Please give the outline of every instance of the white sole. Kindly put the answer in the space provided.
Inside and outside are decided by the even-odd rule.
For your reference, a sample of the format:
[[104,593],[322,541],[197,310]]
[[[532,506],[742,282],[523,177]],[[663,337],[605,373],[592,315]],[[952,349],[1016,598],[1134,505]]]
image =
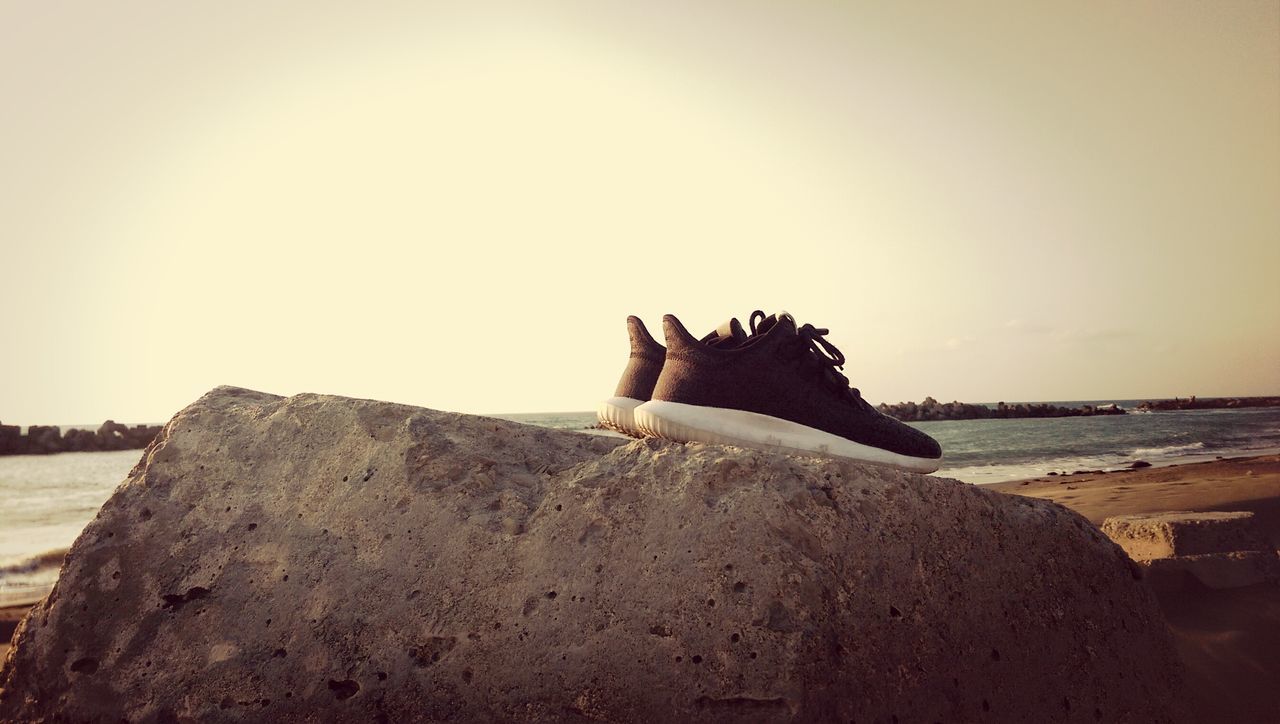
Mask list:
[[855,442],[821,430],[779,418],[747,411],[701,406],[653,399],[634,409],[632,415],[636,426],[646,435],[683,442],[699,442],[747,447],[804,455],[845,458],[920,473],[932,473],[941,466],[941,458],[921,458],[899,454]]
[[629,436],[639,438],[645,436],[635,424],[633,414],[635,409],[643,403],[643,401],[626,397],[612,397],[598,404],[597,411],[597,418],[601,425],[605,427]]

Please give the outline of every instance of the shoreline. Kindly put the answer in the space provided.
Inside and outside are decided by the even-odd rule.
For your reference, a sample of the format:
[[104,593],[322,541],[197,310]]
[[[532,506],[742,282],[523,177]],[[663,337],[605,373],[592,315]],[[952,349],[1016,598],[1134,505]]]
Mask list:
[[1175,510],[1226,510],[1230,506],[1254,512],[1275,542],[1280,541],[1280,452],[1260,455],[1227,457],[1105,472],[1086,471],[1054,476],[1042,476],[982,485],[996,491],[1052,500],[1077,511],[1096,524],[1111,516]]
[[[1048,471],[1043,466],[1038,474],[1018,469],[1032,467],[1044,463],[1025,463],[1005,465],[991,464],[943,468],[933,474],[943,477],[949,477],[984,487],[1018,485],[1028,481],[1058,481],[1079,476],[1096,477],[1140,472],[1144,470],[1163,469],[1246,459],[1263,458],[1280,455],[1280,446],[1269,446],[1252,449],[1226,449],[1212,450],[1199,453],[1184,453],[1175,457],[1162,457],[1158,455],[1130,455],[1121,460],[1100,464],[1096,459],[1092,465],[1081,465],[1084,459],[1065,465],[1054,464]],[[999,478],[992,480],[980,480],[983,476]]]

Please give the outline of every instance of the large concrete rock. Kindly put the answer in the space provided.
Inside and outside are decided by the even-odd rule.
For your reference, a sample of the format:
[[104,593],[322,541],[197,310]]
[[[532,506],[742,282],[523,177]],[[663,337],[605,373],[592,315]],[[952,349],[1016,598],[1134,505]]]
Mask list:
[[200,720],[931,721],[1168,721],[1179,716],[1180,672],[1166,627],[1128,557],[1082,518],[1052,503],[990,492],[953,481],[864,466],[712,446],[620,440],[391,404],[313,395],[285,398],[220,387],[177,415],[73,546],[54,592],[20,626],[1,675],[0,719]]

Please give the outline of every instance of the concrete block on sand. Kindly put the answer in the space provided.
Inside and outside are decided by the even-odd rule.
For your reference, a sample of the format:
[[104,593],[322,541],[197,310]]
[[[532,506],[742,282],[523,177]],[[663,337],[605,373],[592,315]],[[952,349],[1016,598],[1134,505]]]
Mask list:
[[1102,530],[1136,561],[1141,561],[1178,556],[1265,550],[1271,549],[1265,537],[1256,527],[1252,512],[1190,512],[1181,511],[1111,517],[1103,522]]
[[1158,590],[1176,590],[1187,587],[1192,580],[1213,589],[1236,588],[1260,583],[1280,581],[1280,557],[1256,524],[1252,512],[1181,512],[1173,512],[1113,517],[1104,521],[1102,530],[1146,569],[1150,584]]
[[1167,628],[1131,560],[1085,519],[1053,503],[992,492],[954,481],[861,465],[715,446],[621,440],[385,403],[315,395],[284,397],[220,387],[175,416],[71,549],[54,592],[20,624],[0,675],[0,720],[688,721],[1173,721],[1181,716],[1182,674]]
[[1189,583],[1188,576],[1208,588],[1217,589],[1237,588],[1259,584],[1280,582],[1280,555],[1275,551],[1240,551],[1236,552],[1183,556],[1152,560],[1143,563],[1148,569],[1148,577],[1157,590],[1175,590],[1185,588]]

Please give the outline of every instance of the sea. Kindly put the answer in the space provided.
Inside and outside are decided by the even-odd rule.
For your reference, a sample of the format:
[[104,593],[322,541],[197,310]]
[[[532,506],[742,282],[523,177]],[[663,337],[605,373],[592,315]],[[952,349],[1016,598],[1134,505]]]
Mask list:
[[[945,459],[939,475],[979,485],[1074,471],[1119,470],[1139,460],[1158,466],[1204,461],[1218,458],[1280,453],[1280,408],[1151,412],[1106,416],[1033,419],[938,421],[911,423],[941,442]],[[142,455],[140,450],[0,457],[0,607],[38,600],[56,578],[62,555]],[[544,427],[585,431],[596,422],[594,412],[495,415],[501,418]],[[1071,407],[1110,404],[1133,410],[1138,400],[1094,400],[1090,401],[1054,401],[1049,404]]]

